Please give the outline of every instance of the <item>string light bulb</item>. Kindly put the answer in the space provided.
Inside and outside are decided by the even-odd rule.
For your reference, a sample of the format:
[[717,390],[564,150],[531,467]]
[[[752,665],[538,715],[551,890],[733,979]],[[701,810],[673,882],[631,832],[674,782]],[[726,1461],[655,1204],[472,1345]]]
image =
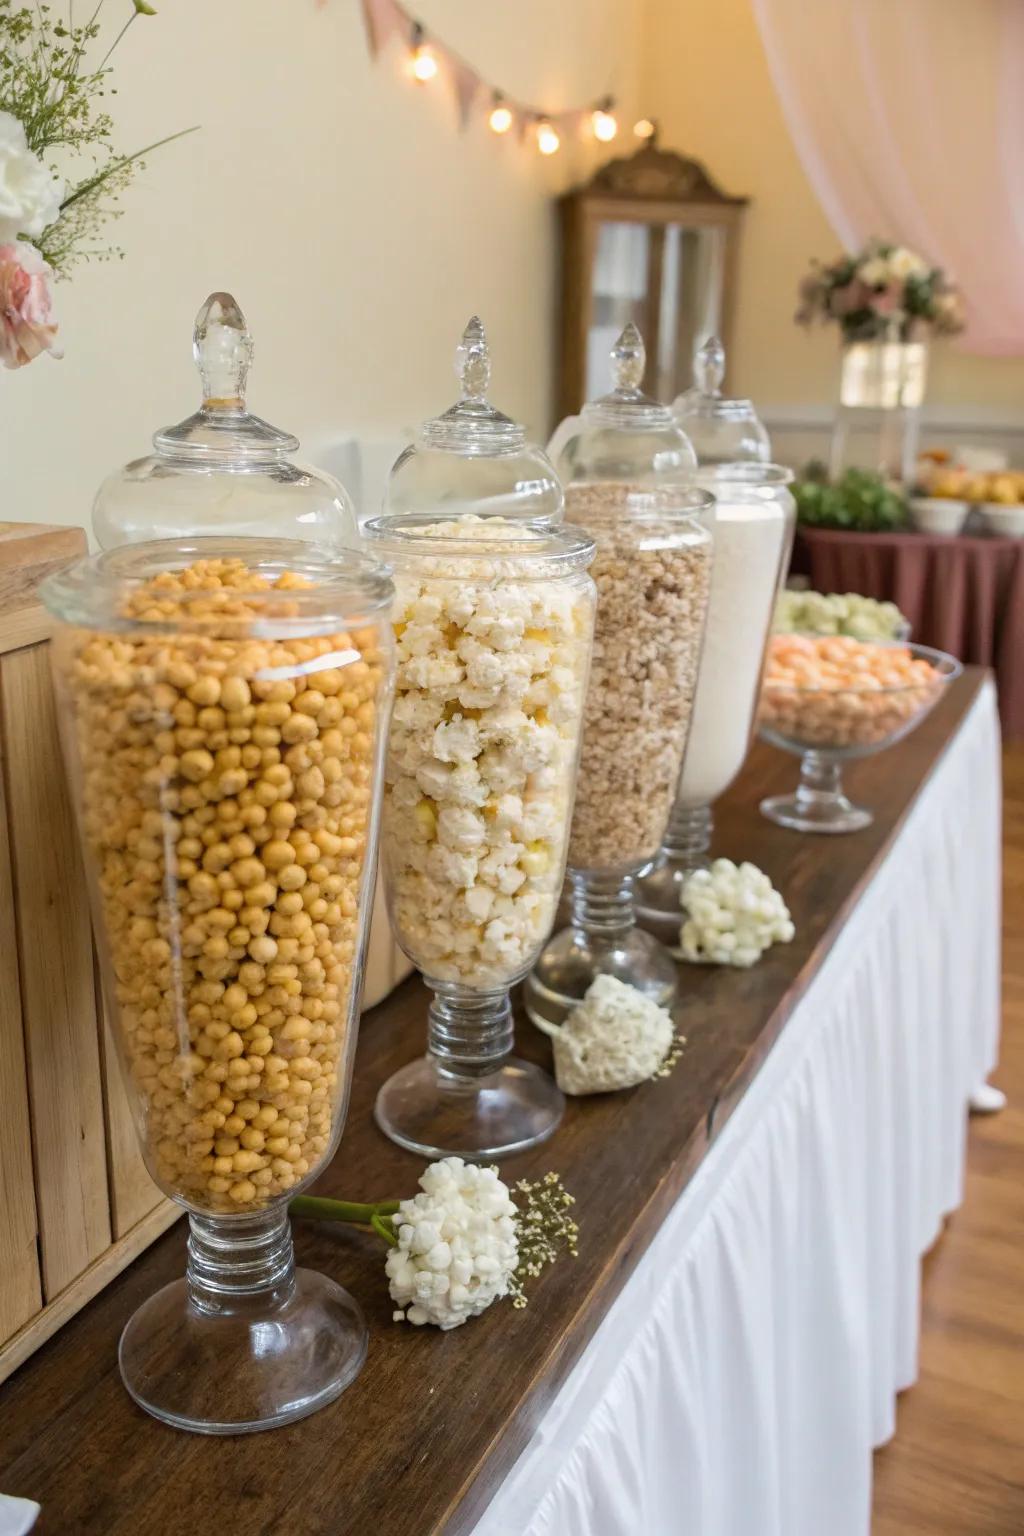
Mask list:
[[496,134],[501,135],[509,131],[513,122],[513,113],[505,103],[500,93],[495,93],[491,112],[488,119],[491,130]]
[[559,150],[561,143],[560,136],[550,121],[544,119],[537,126],[537,143],[540,153],[546,156],[551,156]]
[[410,68],[413,76],[419,83],[426,83],[434,79],[438,73],[438,62],[434,53],[425,42],[422,26],[417,22],[413,30]]
[[592,112],[591,117],[592,130],[596,138],[601,142],[610,142],[616,137],[618,130],[618,122],[611,109],[613,104],[610,100],[606,100]]
[[642,118],[635,123],[633,130],[635,136],[643,140],[648,140],[653,138],[656,133],[656,124],[651,120],[647,118]]

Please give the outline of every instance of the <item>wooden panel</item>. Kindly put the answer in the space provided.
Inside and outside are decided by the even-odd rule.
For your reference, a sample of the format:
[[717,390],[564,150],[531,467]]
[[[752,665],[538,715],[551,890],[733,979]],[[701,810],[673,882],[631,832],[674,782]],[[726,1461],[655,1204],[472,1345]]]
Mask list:
[[122,1072],[106,1017],[99,977],[95,975],[95,993],[99,1007],[100,1057],[102,1067],[111,1230],[115,1239],[122,1238],[165,1199],[149,1174],[142,1156]]
[[31,1139],[15,921],[4,776],[3,730],[0,718],[0,1343],[17,1330],[41,1305]]
[[106,1249],[56,1300],[46,1307],[16,1335],[0,1347],[0,1384],[5,1380],[78,1311],[91,1300],[122,1270],[183,1214],[182,1208],[162,1197],[157,1206],[123,1237]]
[[[87,550],[87,541],[84,531],[80,528],[0,522],[0,621],[3,625],[22,609],[29,605],[38,616],[38,606],[33,595],[36,587],[44,577]],[[0,650],[11,649],[11,645],[0,639]]]
[[[383,1273],[383,1245],[368,1233],[307,1222],[294,1224],[299,1263],[334,1276],[357,1296],[372,1330],[366,1369],[339,1400],[306,1421],[268,1434],[231,1439],[172,1433],[134,1407],[119,1379],[116,1341],[128,1315],[148,1294],[184,1273],[184,1229],[163,1237],[8,1384],[0,1414],[0,1487],[40,1500],[44,1510],[35,1536],[140,1536],[213,1536],[238,1526],[266,1536],[358,1536],[387,1529],[409,1536],[467,1536],[706,1152],[709,1107],[719,1100],[724,1121],[738,1085],[748,1084],[826,955],[846,916],[888,852],[905,816],[976,694],[982,674],[971,668],[913,734],[883,755],[849,765],[849,794],[872,805],[877,821],[860,834],[823,843],[768,824],[757,810],[760,797],[793,788],[796,760],[758,743],[737,783],[716,807],[717,845],[745,854],[772,875],[793,911],[797,935],[747,972],[690,966],[678,1015],[690,1042],[671,1076],[625,1092],[571,1102],[554,1140],[505,1164],[507,1178],[535,1178],[556,1167],[575,1196],[580,1230],[579,1258],[544,1272],[524,1312],[503,1304],[449,1334],[394,1325]],[[349,1119],[337,1157],[319,1180],[319,1192],[356,1200],[411,1194],[424,1161],[389,1143],[372,1123],[373,1098],[384,1079],[423,1050],[426,992],[411,981],[382,1003],[360,1032]],[[550,1067],[550,1042],[519,1017],[517,1051]]]
[[39,646],[10,653],[0,660],[0,698],[7,751],[8,791],[23,1009],[27,1050],[44,1294],[49,1301],[88,1267],[110,1241],[104,1126],[92,950],[86,893],[74,826],[64,786],[46,648]]

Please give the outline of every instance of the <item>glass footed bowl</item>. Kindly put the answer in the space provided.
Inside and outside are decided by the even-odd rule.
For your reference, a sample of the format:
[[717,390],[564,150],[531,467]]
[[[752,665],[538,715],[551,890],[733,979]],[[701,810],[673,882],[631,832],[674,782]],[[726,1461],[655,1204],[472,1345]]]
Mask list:
[[874,820],[870,810],[854,805],[842,791],[840,763],[874,754],[902,739],[926,717],[948,685],[962,673],[962,664],[950,655],[922,645],[893,643],[882,648],[909,653],[912,659],[930,668],[930,676],[921,669],[921,678],[889,686],[866,676],[863,686],[833,686],[766,679],[762,687],[758,723],[762,739],[801,758],[800,781],[794,793],[762,800],[761,813],[777,824],[804,832],[843,833],[863,829]]

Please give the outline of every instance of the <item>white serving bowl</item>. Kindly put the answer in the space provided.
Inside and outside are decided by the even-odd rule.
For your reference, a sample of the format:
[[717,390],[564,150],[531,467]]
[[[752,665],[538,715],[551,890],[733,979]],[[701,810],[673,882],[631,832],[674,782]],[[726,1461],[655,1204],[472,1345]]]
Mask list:
[[1009,505],[997,503],[981,503],[979,509],[986,528],[990,533],[1006,537],[1024,537],[1024,504]]
[[927,497],[913,497],[910,501],[910,518],[914,527],[920,531],[936,535],[955,536],[961,532],[967,517],[969,505],[966,501],[949,498]]

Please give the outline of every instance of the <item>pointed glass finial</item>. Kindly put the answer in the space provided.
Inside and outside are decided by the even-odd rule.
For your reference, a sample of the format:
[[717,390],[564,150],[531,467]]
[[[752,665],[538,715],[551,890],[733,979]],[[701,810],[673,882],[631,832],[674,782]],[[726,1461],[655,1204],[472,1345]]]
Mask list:
[[725,351],[721,340],[716,336],[710,336],[696,351],[694,361],[694,380],[696,389],[704,396],[718,397],[721,393],[721,388],[725,370]]
[[481,400],[485,398],[490,378],[490,356],[484,328],[478,316],[473,315],[466,326],[455,354],[455,370],[460,381],[463,399]]
[[640,388],[646,365],[646,350],[641,334],[633,322],[628,322],[619,336],[611,353],[613,382],[615,389],[636,391]]
[[244,404],[246,381],[253,354],[253,341],[242,312],[234,298],[229,293],[219,292],[210,295],[197,315],[193,333],[193,354],[203,382],[204,405],[210,407],[229,405],[233,407]]

